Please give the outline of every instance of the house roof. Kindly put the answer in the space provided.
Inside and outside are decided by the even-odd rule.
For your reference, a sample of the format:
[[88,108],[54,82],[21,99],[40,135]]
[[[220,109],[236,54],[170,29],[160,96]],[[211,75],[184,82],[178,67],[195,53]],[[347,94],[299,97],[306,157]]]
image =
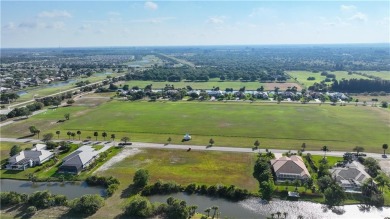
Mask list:
[[337,181],[342,182],[342,180],[354,180],[361,183],[366,180],[366,179],[371,178],[361,165],[355,161],[352,162],[344,167],[336,167],[331,169],[331,173],[333,177],[335,177]]
[[9,158],[9,162],[12,163],[16,163],[24,159],[30,159],[34,161],[42,161],[53,155],[53,153],[47,150],[42,150],[38,151],[34,150],[26,150],[22,151],[16,155],[13,156]]
[[284,173],[297,174],[298,174],[302,177],[305,176],[310,177],[310,174],[307,169],[301,157],[299,156],[294,155],[290,157],[287,157],[284,156],[278,159],[275,159],[271,160],[271,164],[276,174]]
[[80,147],[80,148],[69,155],[62,160],[64,161],[62,165],[63,166],[83,166],[99,154],[99,152],[95,150],[95,149],[88,145],[87,145]]

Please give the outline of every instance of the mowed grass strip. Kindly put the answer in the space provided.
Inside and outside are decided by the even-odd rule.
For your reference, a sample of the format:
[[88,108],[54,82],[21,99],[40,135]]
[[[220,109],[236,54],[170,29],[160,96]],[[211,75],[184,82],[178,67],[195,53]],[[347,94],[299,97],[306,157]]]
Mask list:
[[[210,138],[215,139],[215,145],[239,147],[251,147],[257,138],[261,142],[260,148],[274,148],[299,149],[301,144],[305,142],[308,150],[318,150],[324,145],[329,146],[331,150],[343,150],[350,151],[355,145],[364,146],[368,152],[381,152],[381,145],[390,141],[389,130],[390,115],[388,111],[376,108],[350,105],[343,107],[323,104],[322,106],[311,104],[304,105],[300,104],[239,103],[205,102],[133,102],[113,101],[94,108],[78,107],[61,108],[3,127],[2,132],[3,136],[21,137],[29,134],[28,127],[33,124],[43,133],[61,131],[60,138],[67,139],[66,131],[70,130],[74,132],[81,130],[83,139],[90,135],[94,139],[93,132],[98,130],[99,134],[98,140],[102,140],[101,133],[106,130],[109,139],[110,134],[116,134],[117,141],[124,136],[128,136],[134,141],[165,143],[168,137],[172,137],[174,143],[180,143],[182,136],[186,133],[190,133],[194,137],[188,144],[207,145]],[[71,112],[71,119],[62,123],[56,123],[67,112]]]

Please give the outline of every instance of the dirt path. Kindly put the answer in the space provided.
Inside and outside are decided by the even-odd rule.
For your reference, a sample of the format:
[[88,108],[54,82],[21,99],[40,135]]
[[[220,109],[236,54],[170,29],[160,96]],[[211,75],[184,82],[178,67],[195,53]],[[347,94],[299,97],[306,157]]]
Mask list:
[[108,169],[115,164],[130,156],[134,156],[134,155],[139,153],[143,150],[136,148],[125,147],[120,153],[113,157],[101,166],[96,170],[93,172],[96,173],[102,171],[104,171]]

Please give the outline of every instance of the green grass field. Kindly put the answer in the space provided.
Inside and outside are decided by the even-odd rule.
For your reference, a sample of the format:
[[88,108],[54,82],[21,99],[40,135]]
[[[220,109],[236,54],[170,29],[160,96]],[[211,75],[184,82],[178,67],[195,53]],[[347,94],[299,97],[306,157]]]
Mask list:
[[133,156],[126,158],[120,162],[115,164],[109,169],[97,175],[113,176],[119,179],[120,183],[118,191],[106,201],[106,205],[93,216],[97,218],[113,218],[123,212],[122,208],[128,201],[126,194],[129,186],[132,182],[133,176],[136,170],[140,168],[147,169],[150,175],[150,183],[154,183],[159,179],[166,181],[174,181],[183,185],[194,183],[212,185],[216,184],[235,185],[241,188],[247,189],[253,192],[257,192],[258,188],[258,182],[252,175],[253,167],[256,157],[254,154],[238,153],[214,152],[210,151],[205,152],[195,151],[187,152],[184,150],[159,150],[147,149]]
[[166,84],[173,84],[175,88],[182,88],[187,86],[191,86],[194,89],[211,89],[214,87],[218,87],[222,90],[225,90],[227,88],[232,88],[236,91],[245,86],[247,90],[255,90],[260,87],[265,84],[263,84],[259,82],[250,82],[232,81],[228,81],[222,82],[218,80],[220,79],[211,79],[210,81],[206,82],[187,82],[183,81],[179,82],[170,82],[164,81],[166,82],[144,81],[129,81],[125,83],[121,83],[123,84],[127,84],[131,87],[136,86],[140,86],[138,87],[143,88],[147,85],[152,84],[153,89],[160,89],[164,88]]
[[[327,76],[321,76],[321,73],[314,73],[310,71],[288,71],[290,72],[286,72],[294,79],[295,77],[296,79],[299,83],[307,88],[315,83],[319,83],[327,78],[325,77]],[[350,75],[349,76],[347,71],[336,71],[332,72],[328,72],[328,73],[337,75],[336,76],[337,81],[338,80],[342,80],[343,78],[347,80],[354,78],[361,79],[370,79],[366,77],[354,74]],[[307,80],[308,77],[315,77],[315,80]],[[330,82],[326,84],[331,84],[331,82]]]
[[[318,150],[324,145],[330,146],[330,150],[350,151],[354,146],[359,145],[365,147],[367,152],[381,152],[381,145],[389,141],[388,129],[389,131],[390,112],[382,109],[370,107],[357,107],[350,105],[345,107],[325,105],[320,106],[316,105],[255,103],[189,102],[184,101],[176,102],[134,102],[112,101],[96,107],[67,107],[49,111],[15,123],[2,128],[2,137],[20,137],[29,135],[28,127],[33,124],[40,129],[42,134],[50,132],[61,131],[60,139],[68,139],[66,133],[69,129],[74,132],[81,129],[83,139],[90,135],[94,140],[93,132],[98,130],[99,134],[98,140],[104,140],[100,135],[105,130],[109,135],[115,132],[117,140],[124,136],[129,136],[132,141],[152,142],[165,143],[168,137],[172,137],[172,143],[181,143],[182,136],[188,132],[193,136],[193,140],[185,144],[207,145],[210,138],[215,139],[215,145],[238,147],[252,147],[255,140],[259,139],[262,148],[279,148],[297,150],[304,141],[307,146],[307,150]],[[63,114],[70,112],[71,119],[62,123],[56,123],[60,119],[64,119]]]
[[390,71],[379,71],[381,72],[377,71],[357,71],[363,73],[370,75],[374,75],[373,76],[379,77],[385,80],[390,80]]
[[[10,105],[26,101],[33,99],[33,96],[36,95],[36,97],[41,97],[63,91],[69,89],[76,88],[75,82],[76,83],[80,81],[84,81],[89,80],[91,83],[99,81],[106,79],[108,75],[112,76],[113,77],[121,75],[116,73],[105,75],[107,74],[95,73],[97,74],[90,76],[92,77],[84,78],[79,77],[74,79],[75,81],[69,84],[66,84],[61,86],[53,87],[46,85],[42,85],[38,87],[33,87],[25,89],[23,89],[29,93],[23,95],[18,99]],[[59,83],[61,82],[57,82],[55,83]]]

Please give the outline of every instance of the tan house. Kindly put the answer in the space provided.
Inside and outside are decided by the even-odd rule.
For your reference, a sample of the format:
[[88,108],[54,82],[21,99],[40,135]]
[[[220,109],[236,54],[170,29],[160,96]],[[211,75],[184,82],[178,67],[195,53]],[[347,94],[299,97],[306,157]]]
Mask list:
[[280,158],[271,160],[271,164],[276,176],[276,180],[280,181],[289,180],[293,180],[297,179],[300,180],[304,180],[310,178],[310,174],[307,169],[304,163],[304,162],[300,156],[292,155],[294,156],[288,157],[284,156]]

